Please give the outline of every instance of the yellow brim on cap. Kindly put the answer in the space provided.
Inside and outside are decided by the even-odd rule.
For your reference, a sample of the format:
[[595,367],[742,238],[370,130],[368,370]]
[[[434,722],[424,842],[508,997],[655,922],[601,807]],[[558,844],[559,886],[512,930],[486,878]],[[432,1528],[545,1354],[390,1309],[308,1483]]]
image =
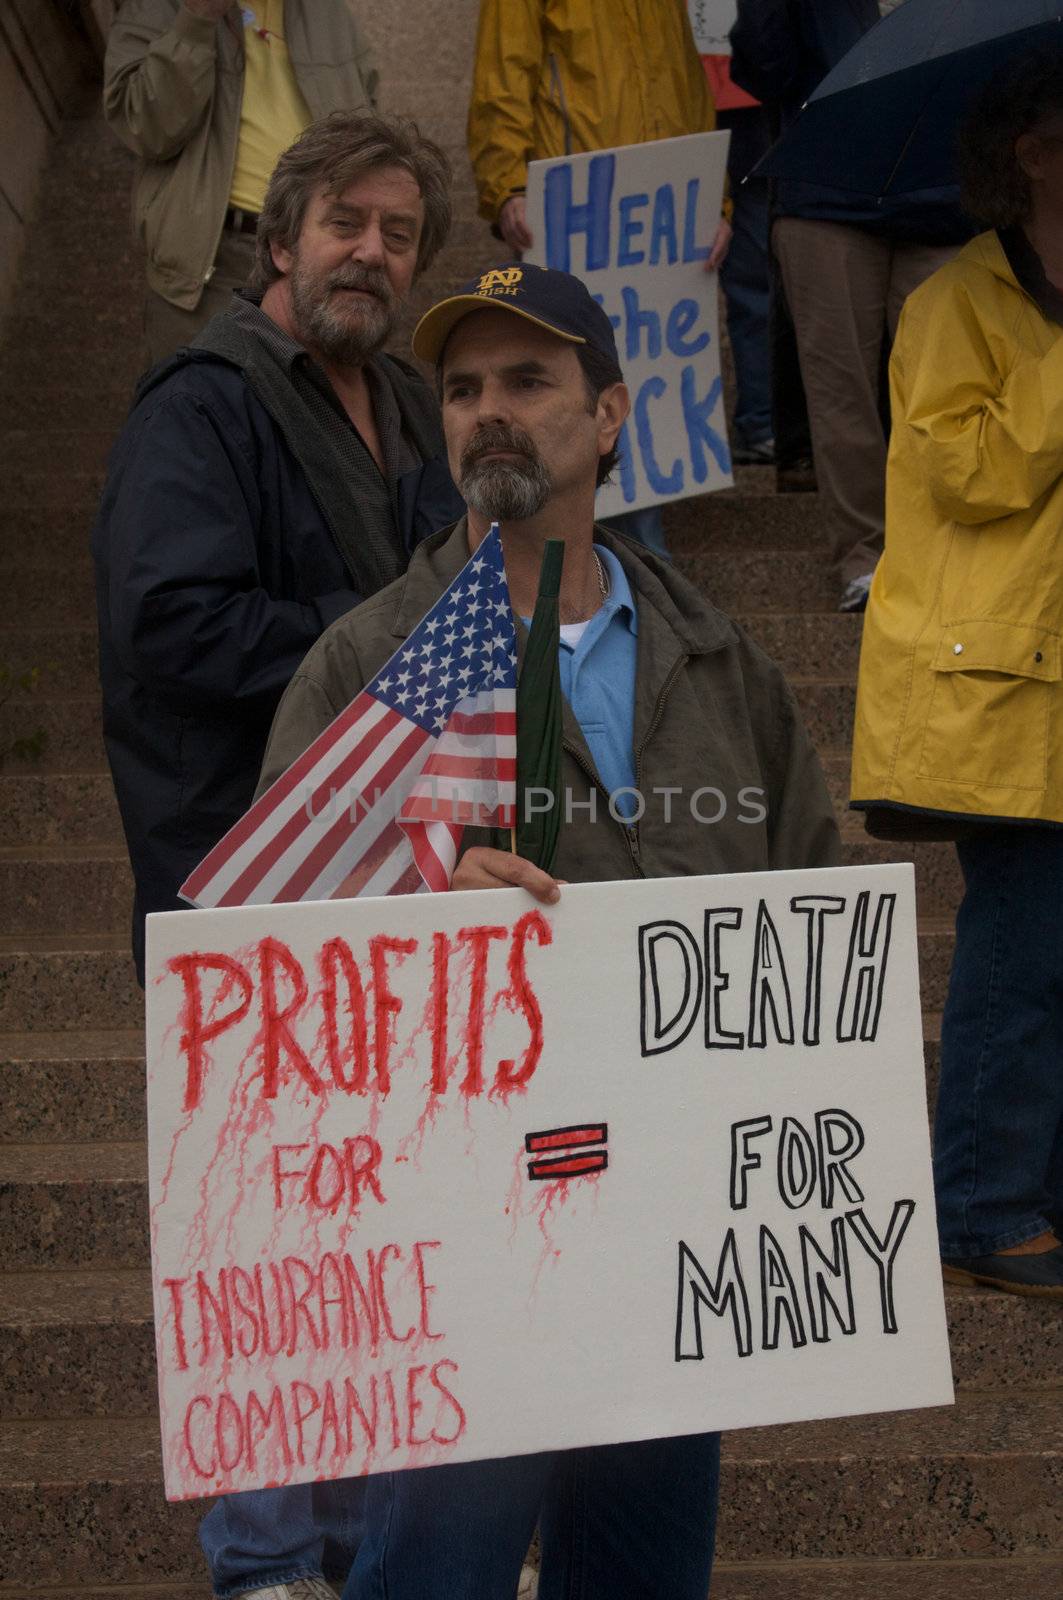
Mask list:
[[487,295],[465,294],[452,297],[439,303],[424,314],[415,328],[412,338],[412,350],[419,359],[433,364],[437,362],[447,339],[456,324],[473,310],[496,309],[508,312],[547,330],[564,340],[575,343],[587,343],[585,338],[562,330],[547,321],[513,305],[503,298]]

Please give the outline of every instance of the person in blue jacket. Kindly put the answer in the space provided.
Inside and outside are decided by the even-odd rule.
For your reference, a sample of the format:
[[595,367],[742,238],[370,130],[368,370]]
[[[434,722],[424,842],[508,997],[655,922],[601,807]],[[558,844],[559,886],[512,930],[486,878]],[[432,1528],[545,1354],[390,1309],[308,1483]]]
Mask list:
[[[884,346],[892,338],[904,299],[977,230],[961,211],[957,187],[883,199],[829,188],[811,181],[778,180],[774,185],[772,243],[795,328],[811,428],[816,471],[842,611],[863,611],[874,568],[883,547],[886,440],[881,401]],[[775,111],[784,129],[828,72],[899,0],[738,0],[737,20],[731,32],[733,80]]]
[[[438,402],[415,369],[381,352],[414,279],[444,242],[450,223],[449,166],[441,151],[406,121],[340,111],[308,128],[275,168],[258,225],[255,268],[248,291],[211,320],[196,340],[147,374],[114,450],[94,534],[104,735],[134,874],[133,945],[143,983],[145,915],[179,907],[178,889],[189,873],[250,805],[274,712],[296,667],[329,624],[404,572],[415,544],[465,513],[448,472]],[[343,1581],[357,1546],[361,1497],[348,1485],[323,1484],[222,1497],[200,1531],[217,1596],[267,1595],[273,1600],[333,1600],[325,1576]]]

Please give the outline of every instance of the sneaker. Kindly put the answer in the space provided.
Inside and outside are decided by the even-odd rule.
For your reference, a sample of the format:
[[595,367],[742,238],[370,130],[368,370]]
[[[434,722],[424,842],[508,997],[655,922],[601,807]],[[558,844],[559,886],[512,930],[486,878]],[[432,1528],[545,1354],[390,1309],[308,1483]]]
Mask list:
[[775,451],[774,438],[770,438],[751,444],[734,444],[732,451],[732,461],[734,465],[755,466],[772,466],[775,461]]
[[848,583],[844,591],[838,607],[840,612],[853,614],[862,612],[866,609],[873,573],[869,573],[853,579]]
[[1051,1298],[1063,1301],[1063,1244],[1042,1253],[1027,1255],[995,1254],[977,1258],[951,1259],[943,1262],[943,1275],[946,1282],[969,1287],[983,1285],[1019,1295]]
[[818,485],[813,461],[810,456],[796,459],[785,464],[779,463],[776,470],[776,492],[780,494],[789,493],[817,493]]
[[323,1578],[316,1576],[296,1579],[286,1583],[243,1591],[237,1596],[235,1600],[338,1600],[341,1590],[334,1587]]

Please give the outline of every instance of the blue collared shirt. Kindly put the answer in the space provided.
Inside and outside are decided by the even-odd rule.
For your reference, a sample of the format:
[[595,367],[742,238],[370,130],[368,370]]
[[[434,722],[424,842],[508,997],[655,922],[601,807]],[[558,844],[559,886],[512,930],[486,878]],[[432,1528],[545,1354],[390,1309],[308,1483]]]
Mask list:
[[[637,607],[624,569],[617,557],[603,546],[594,545],[609,584],[609,592],[574,646],[561,640],[559,660],[562,691],[579,724],[602,782],[609,792],[634,789],[635,777],[633,745],[638,622]],[[614,807],[621,815],[630,816],[638,809],[635,795],[627,792],[618,796]]]

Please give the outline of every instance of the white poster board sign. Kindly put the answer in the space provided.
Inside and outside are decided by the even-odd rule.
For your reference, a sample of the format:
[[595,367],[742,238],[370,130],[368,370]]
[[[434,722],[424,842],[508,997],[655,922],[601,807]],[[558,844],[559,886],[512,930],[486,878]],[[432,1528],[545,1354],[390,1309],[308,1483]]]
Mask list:
[[527,220],[534,242],[526,257],[535,264],[570,271],[581,277],[611,317],[633,408],[620,440],[621,460],[612,483],[599,490],[595,511],[599,518],[722,488],[732,483],[720,365],[716,274],[704,271],[721,213],[729,134],[693,135],[529,164],[527,184]]
[[171,913],[148,919],[147,1031],[152,1256],[166,1493],[173,1498],[582,1445],[949,1402],[951,1383],[932,1194],[922,1067],[912,868],[882,867],[565,887],[560,905],[541,911],[518,890]]
[[687,8],[698,54],[730,55],[731,51],[729,33],[737,18],[737,0],[687,0]]

